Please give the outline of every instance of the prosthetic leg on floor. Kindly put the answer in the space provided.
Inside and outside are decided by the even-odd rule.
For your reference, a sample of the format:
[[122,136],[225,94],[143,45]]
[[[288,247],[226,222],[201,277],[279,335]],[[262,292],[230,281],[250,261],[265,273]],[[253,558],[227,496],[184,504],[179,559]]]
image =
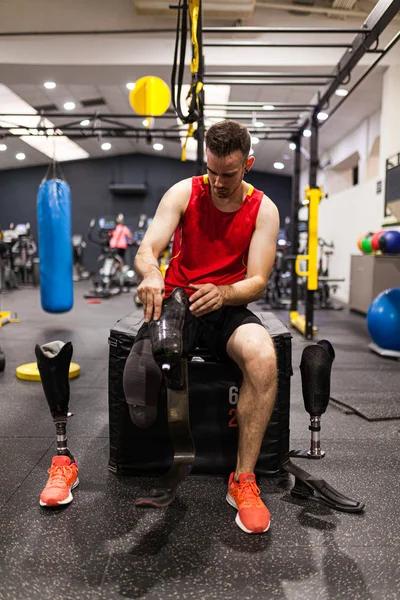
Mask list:
[[67,445],[66,427],[67,423],[70,394],[69,381],[69,369],[72,357],[73,350],[71,342],[65,343],[58,341],[54,341],[42,346],[36,345],[35,351],[38,367],[45,396],[50,409],[51,414],[56,427],[57,445],[57,454],[72,457]]
[[293,463],[290,459],[295,458],[314,460],[322,459],[326,454],[321,449],[320,441],[321,417],[328,405],[330,396],[330,384],[331,370],[335,355],[332,345],[326,340],[322,340],[316,344],[308,346],[303,351],[300,367],[302,379],[302,388],[305,407],[310,416],[311,446],[309,451],[297,450],[290,451],[284,459],[283,466],[285,470],[295,476],[295,484],[291,492],[293,496],[305,499],[313,499],[324,503],[336,510],[355,513],[361,512],[364,508],[364,504],[355,500],[350,499],[332,487],[324,480],[310,474]]
[[188,382],[187,359],[183,357],[183,329],[188,303],[186,292],[181,288],[176,288],[164,303],[160,319],[149,323],[150,336],[154,357],[162,372],[167,390],[168,414],[168,425],[174,451],[173,463],[167,474],[163,476],[158,485],[153,489],[148,497],[143,497],[136,500],[136,506],[150,506],[163,509],[173,502],[178,485],[183,481],[193,468],[195,456],[195,449],[190,429],[189,414]]
[[68,448],[66,430],[70,395],[69,378],[69,369],[73,351],[72,344],[59,341],[54,341],[41,346],[36,344],[35,351],[38,367],[45,396],[56,428],[57,454],[52,461],[52,465],[49,471],[50,477],[40,497],[40,506],[51,506],[67,504],[72,501],[71,490],[79,484],[77,463]]

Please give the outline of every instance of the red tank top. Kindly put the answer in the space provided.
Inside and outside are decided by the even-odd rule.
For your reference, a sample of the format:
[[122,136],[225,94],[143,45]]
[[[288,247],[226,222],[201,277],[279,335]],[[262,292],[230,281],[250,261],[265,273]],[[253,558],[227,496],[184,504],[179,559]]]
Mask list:
[[218,286],[232,284],[246,278],[248,252],[260,205],[264,194],[250,186],[247,195],[240,208],[233,212],[223,212],[216,208],[211,199],[207,175],[192,178],[192,190],[190,200],[179,225],[175,231],[171,257],[165,277],[165,297],[168,297],[175,287],[184,287],[189,297],[194,291],[187,286],[191,284],[197,285],[211,283]]

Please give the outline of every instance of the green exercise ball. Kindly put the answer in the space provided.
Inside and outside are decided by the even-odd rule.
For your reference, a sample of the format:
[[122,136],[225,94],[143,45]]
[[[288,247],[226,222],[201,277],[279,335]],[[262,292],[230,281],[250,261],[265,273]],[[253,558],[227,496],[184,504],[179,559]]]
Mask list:
[[373,252],[372,245],[372,235],[368,234],[368,235],[364,237],[361,243],[361,247],[363,252],[367,254],[369,254]]

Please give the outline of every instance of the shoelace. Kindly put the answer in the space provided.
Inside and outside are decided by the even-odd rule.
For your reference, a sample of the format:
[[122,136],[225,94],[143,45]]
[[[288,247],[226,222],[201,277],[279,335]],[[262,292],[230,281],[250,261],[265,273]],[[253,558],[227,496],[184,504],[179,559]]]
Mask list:
[[55,466],[48,469],[48,472],[50,476],[49,480],[47,485],[52,484],[52,485],[56,484],[60,484],[65,485],[66,481],[65,481],[71,474],[72,470],[70,466]]
[[238,498],[241,508],[249,508],[255,505],[257,506],[261,504],[260,494],[260,490],[256,483],[257,482],[246,482],[238,485]]

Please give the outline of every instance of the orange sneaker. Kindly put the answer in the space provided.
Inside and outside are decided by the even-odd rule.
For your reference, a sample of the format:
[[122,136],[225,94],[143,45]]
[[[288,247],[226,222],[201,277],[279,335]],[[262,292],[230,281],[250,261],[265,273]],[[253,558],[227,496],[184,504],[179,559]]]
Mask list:
[[73,499],[71,491],[79,484],[78,473],[78,466],[75,460],[63,455],[53,456],[51,468],[48,469],[49,477],[45,487],[40,496],[40,506],[45,507],[63,505],[69,504]]
[[228,486],[228,492],[226,499],[229,504],[238,510],[235,521],[236,523],[244,532],[253,534],[266,532],[269,528],[270,524],[270,513],[260,497],[260,490],[256,483],[255,475],[252,473],[243,473],[239,475],[239,483],[234,480],[234,472],[230,476]]

